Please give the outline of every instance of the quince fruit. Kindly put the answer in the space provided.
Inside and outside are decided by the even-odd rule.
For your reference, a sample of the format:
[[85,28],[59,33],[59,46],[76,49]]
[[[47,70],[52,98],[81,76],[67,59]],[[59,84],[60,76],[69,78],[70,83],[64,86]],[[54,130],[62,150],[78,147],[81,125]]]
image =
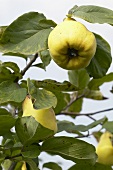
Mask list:
[[52,108],[42,109],[34,109],[31,97],[30,95],[27,95],[23,103],[23,117],[26,116],[33,116],[37,122],[41,124],[43,126],[49,129],[55,131],[53,132],[57,132],[57,124],[55,114],[53,109]]
[[71,18],[66,18],[63,22],[57,25],[50,33],[48,39],[48,45],[51,56],[56,63],[58,65],[62,68],[64,69],[71,70],[75,70],[87,67],[94,56],[96,51],[96,39],[93,33],[88,30],[83,24]]
[[24,162],[21,168],[21,170],[27,170],[26,163]]
[[98,144],[96,148],[96,152],[98,156],[98,160],[97,161],[102,164],[107,165],[113,165],[113,136],[110,132],[106,131],[107,132],[104,132],[101,136]]

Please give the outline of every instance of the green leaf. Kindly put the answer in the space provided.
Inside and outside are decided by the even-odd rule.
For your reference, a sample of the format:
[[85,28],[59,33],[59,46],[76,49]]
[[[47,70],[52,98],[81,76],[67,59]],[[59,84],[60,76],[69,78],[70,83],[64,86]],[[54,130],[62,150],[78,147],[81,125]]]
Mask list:
[[[17,162],[15,168],[14,166],[14,170],[21,170],[22,168],[23,162],[21,161],[22,162]],[[12,163],[14,163],[13,161]]]
[[18,102],[19,103],[23,101],[27,93],[27,90],[24,88],[20,88],[18,84],[16,83],[11,82],[13,81],[5,81],[1,83],[0,86],[0,104],[12,101],[14,102]]
[[15,142],[11,139],[6,139],[6,141],[4,143],[4,147],[8,149],[9,148],[13,147],[14,143]]
[[[83,98],[79,98],[81,99],[77,99],[75,102],[74,101],[68,109],[69,112],[73,112],[78,113],[82,110],[83,100]],[[72,117],[76,117],[76,113],[75,116],[73,113]]]
[[84,125],[77,125],[77,130],[84,132],[89,130],[90,129],[91,129],[95,127],[100,124],[102,124],[108,119],[105,117],[103,118],[98,120],[86,126]]
[[34,102],[34,107],[37,109],[46,108],[50,108],[53,107],[51,106],[56,107],[57,101],[57,99],[55,95],[51,92],[44,89],[40,89],[39,91],[37,88],[37,94],[33,95],[36,100],[35,104]]
[[[18,79],[22,78],[21,74],[18,72],[13,72],[16,71],[19,69],[17,65],[15,63],[11,62],[4,62],[0,61],[0,83],[4,81],[8,80],[12,81],[10,80],[15,81],[15,79],[17,79],[18,77]],[[10,68],[14,70],[12,72],[10,69]]]
[[89,89],[94,90],[99,90],[99,88],[102,84],[113,81],[113,73],[110,73],[101,78],[97,79],[93,79],[89,82],[88,87]]
[[4,161],[6,156],[7,155],[5,155],[1,153],[0,154],[0,162]]
[[103,39],[100,35],[96,34],[95,35],[97,42],[97,47],[95,55],[92,59],[88,67],[86,68],[90,76],[94,77],[95,78],[100,78],[106,75],[106,73],[108,70],[110,66],[112,59],[111,54],[111,50],[109,45],[107,41]]
[[92,134],[98,143],[100,140],[100,138],[103,133],[100,131],[94,131]]
[[6,146],[7,148],[7,141],[12,141],[13,143],[17,141],[16,140],[14,137],[15,137],[15,133],[14,133],[10,131],[8,132],[3,135],[2,144],[3,146],[4,144],[4,148]]
[[62,170],[62,169],[57,163],[53,162],[48,162],[44,164],[43,167],[43,168],[47,168],[53,170],[51,169],[58,170]]
[[76,139],[71,137],[55,137],[53,138],[47,139],[47,140],[43,142],[42,147],[42,151],[45,151],[50,153],[59,155],[65,159],[71,160],[77,163],[77,162],[81,163],[85,163],[94,164],[96,160],[95,147],[92,145],[85,142],[81,140]]
[[16,132],[21,142],[25,145],[29,145],[33,143],[41,141],[49,137],[50,136],[54,135],[54,132],[51,130],[44,127],[37,122],[34,118],[35,117],[29,116],[31,117],[26,117],[18,118],[15,125]]
[[0,136],[2,136],[6,134],[8,131],[9,133],[9,131],[15,124],[15,120],[12,116],[0,115]]
[[48,66],[51,60],[51,55],[50,57],[49,51],[43,51],[39,53],[40,57],[42,61],[42,63],[40,63],[32,65],[34,67],[38,67],[42,69],[46,70],[46,66]]
[[52,90],[52,93],[56,96],[57,100],[57,104],[55,108],[54,107],[55,114],[56,114],[60,113],[63,109],[63,107],[64,109],[67,104],[67,99],[70,95],[67,93],[59,92],[61,91]]
[[0,116],[3,115],[11,116],[11,115],[6,109],[2,108],[0,108]]
[[53,21],[51,20],[47,20],[45,19],[40,21],[41,25],[41,26],[49,28],[47,27],[51,25],[51,27],[54,27],[58,25]]
[[11,167],[12,161],[8,159],[6,159],[2,162],[2,166],[4,169],[5,170],[9,169],[10,165]]
[[98,90],[94,90],[86,89],[84,95],[85,98],[87,98],[95,100],[104,100],[109,98],[105,97],[104,97],[102,93]]
[[43,68],[45,69],[47,65],[48,66],[51,60],[51,58],[50,54],[48,50],[43,51],[39,52],[39,55],[43,63],[41,64],[43,64]]
[[67,131],[65,132],[72,133],[82,135],[78,130],[76,125],[72,122],[64,120],[62,121],[58,121],[57,124],[58,128],[58,132]]
[[88,83],[90,78],[86,70],[85,69],[82,69],[78,70],[74,70],[68,71],[69,81],[70,79],[71,84],[76,85],[74,86],[79,87],[79,89],[82,89],[86,87]]
[[28,163],[27,164],[30,166],[30,170],[39,170],[39,169],[36,164],[32,159],[24,158],[24,161]]
[[100,6],[88,5],[78,7],[76,4],[72,9],[69,10],[68,15],[74,17],[78,17],[83,19],[89,22],[94,23],[104,24],[105,23],[112,25],[113,25],[113,11],[107,8],[101,7]]
[[14,21],[7,27],[2,35],[0,49],[1,52],[6,53],[10,52],[15,53],[19,53],[21,54],[28,55],[43,51],[47,50],[48,46],[47,45],[47,40],[48,36],[52,29],[50,28],[54,25],[52,21],[48,21],[44,15],[37,12],[28,12],[30,13],[23,14],[23,15],[19,17]]
[[33,66],[38,67],[42,69],[46,70],[46,66],[48,66],[51,60],[51,57],[49,52],[48,49],[44,51],[41,51],[37,54],[40,56],[42,63],[34,64],[31,66],[35,67]]
[[57,99],[55,95],[51,92],[44,89],[40,89],[36,88],[30,79],[28,79],[28,91],[31,96],[35,99],[34,107],[37,109],[47,108],[51,108],[52,106],[55,107],[57,103]]
[[30,145],[29,147],[27,146],[23,148],[22,153],[23,157],[32,158],[36,158],[40,153],[39,147],[36,145]]
[[77,164],[68,169],[69,170],[84,170],[85,167],[85,170],[112,170],[112,168],[110,166],[104,165],[97,163],[96,164],[92,166],[93,165],[88,165],[88,164],[84,166],[85,165],[79,164]]
[[4,53],[3,56],[6,56],[4,55],[8,56],[21,57],[25,59],[30,56],[26,55],[23,55],[25,54],[11,52],[6,52],[8,53]]
[[73,85],[69,82],[67,81],[62,82],[64,83],[58,82],[55,80],[47,79],[45,80],[39,81],[35,81],[34,83],[36,87],[40,88],[44,88],[51,91],[51,90],[62,91],[67,91],[67,92],[71,91],[75,91],[79,90],[79,88]]
[[4,135],[8,132],[9,132],[10,129],[15,125],[15,121],[16,121],[12,116],[12,115],[3,109],[0,108],[0,136]]
[[64,130],[69,133],[73,133],[78,134],[81,132],[78,133],[78,131],[84,132],[88,131],[88,130],[93,128],[100,124],[105,122],[106,121],[106,117],[101,119],[100,119],[86,126],[84,125],[76,125],[72,122],[68,121],[63,120],[65,121],[58,121],[57,126],[58,124],[58,132],[64,131]]
[[103,124],[102,128],[104,128],[108,131],[112,133],[113,133],[113,121],[107,121]]
[[19,73],[20,71],[20,70],[17,64],[13,62],[4,62],[3,65],[5,67],[7,67],[13,70],[15,74],[16,73]]
[[1,38],[3,33],[7,27],[8,26],[0,26],[0,40]]

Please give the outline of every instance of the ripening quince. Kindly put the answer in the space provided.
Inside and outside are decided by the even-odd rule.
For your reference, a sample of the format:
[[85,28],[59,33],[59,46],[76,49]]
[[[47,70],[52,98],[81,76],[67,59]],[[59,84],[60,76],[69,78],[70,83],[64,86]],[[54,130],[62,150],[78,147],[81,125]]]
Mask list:
[[113,165],[113,136],[110,132],[106,131],[106,132],[101,135],[103,136],[101,136],[98,144],[96,150],[96,152],[98,156],[98,162],[102,164],[109,165]]
[[53,132],[57,132],[57,124],[55,114],[53,109],[52,108],[46,109],[39,109],[37,110],[33,108],[33,105],[32,100],[30,95],[27,95],[23,103],[23,117],[26,116],[33,116],[37,122],[38,122],[43,126],[49,129],[55,131]]
[[24,162],[21,168],[21,170],[27,170],[26,163]]
[[75,70],[87,67],[95,54],[96,50],[96,39],[93,33],[88,30],[82,23],[78,22],[73,19],[69,18],[66,18],[63,22],[57,25],[50,33],[48,39],[48,45],[51,56],[56,63],[58,65],[62,68],[64,69],[71,70]]

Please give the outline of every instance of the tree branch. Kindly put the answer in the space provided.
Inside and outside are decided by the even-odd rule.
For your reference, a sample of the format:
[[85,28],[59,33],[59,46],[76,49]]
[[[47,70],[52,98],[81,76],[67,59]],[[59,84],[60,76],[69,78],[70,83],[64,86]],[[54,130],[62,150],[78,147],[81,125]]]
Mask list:
[[23,76],[33,63],[34,62],[36,62],[34,61],[38,58],[38,54],[37,52],[34,56],[26,66],[21,72],[22,76]]
[[83,138],[91,136],[90,135],[88,130],[88,133],[85,135],[80,135],[74,138]]
[[87,117],[93,120],[94,121],[96,121],[96,119],[89,115]]
[[75,112],[71,112],[63,111],[57,114],[58,115],[64,115],[62,114],[66,115],[70,115],[81,116],[90,116],[95,115],[100,113],[107,112],[113,110],[113,108],[108,108],[110,109],[106,109],[95,112],[89,113],[80,113],[82,114]]
[[67,110],[73,103],[84,96],[84,94],[83,94],[79,96],[78,96],[73,100],[70,101],[67,106],[63,108],[63,110]]

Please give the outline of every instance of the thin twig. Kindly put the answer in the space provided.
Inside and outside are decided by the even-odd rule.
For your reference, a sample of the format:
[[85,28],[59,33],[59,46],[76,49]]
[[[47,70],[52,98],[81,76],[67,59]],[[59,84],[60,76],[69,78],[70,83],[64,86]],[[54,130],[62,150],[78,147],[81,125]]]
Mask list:
[[96,121],[96,119],[89,115],[86,116],[94,121]]
[[58,115],[69,115],[82,116],[88,116],[95,115],[100,113],[107,112],[113,110],[113,108],[108,108],[110,109],[106,109],[95,112],[89,113],[80,113],[82,114],[75,112],[71,112],[63,111],[57,114]]
[[90,135],[88,130],[88,133],[85,135],[80,135],[74,138],[80,138],[89,137]]
[[35,61],[38,57],[38,53],[37,52],[34,56],[26,66],[21,72],[22,76],[23,76],[30,67]]
[[93,115],[105,112],[113,110],[113,108],[108,108],[110,109],[106,109],[95,112],[84,114],[85,115]]
[[73,103],[84,96],[84,94],[83,94],[79,96],[78,96],[73,100],[69,102],[67,106],[63,108],[63,110],[67,110]]

